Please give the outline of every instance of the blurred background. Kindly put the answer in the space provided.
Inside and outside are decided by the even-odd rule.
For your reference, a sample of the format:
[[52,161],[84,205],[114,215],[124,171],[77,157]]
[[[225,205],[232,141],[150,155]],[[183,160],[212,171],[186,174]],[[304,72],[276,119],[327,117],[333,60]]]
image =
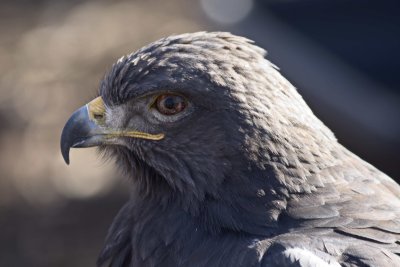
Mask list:
[[96,149],[71,150],[71,166],[65,165],[59,151],[59,137],[64,124],[72,112],[95,96],[99,82],[112,63],[121,56],[131,52],[154,40],[171,34],[204,30],[222,30],[249,37],[268,51],[268,57],[297,88],[315,112],[335,133],[341,143],[395,179],[400,179],[399,151],[400,147],[400,6],[398,1],[342,0],[321,1],[317,0],[204,0],[195,1],[175,0],[108,1],[50,0],[2,0],[0,11],[0,260],[0,266],[93,266],[111,221],[128,197],[128,181],[117,172],[110,163],[104,163],[96,154]]

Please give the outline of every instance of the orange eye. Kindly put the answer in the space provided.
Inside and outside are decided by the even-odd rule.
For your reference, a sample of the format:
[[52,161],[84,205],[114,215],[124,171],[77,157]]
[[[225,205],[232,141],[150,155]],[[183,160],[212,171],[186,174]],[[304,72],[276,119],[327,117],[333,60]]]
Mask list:
[[157,97],[155,105],[157,110],[162,114],[165,115],[174,115],[182,111],[186,108],[187,104],[187,102],[185,98],[181,96],[172,94],[165,94]]

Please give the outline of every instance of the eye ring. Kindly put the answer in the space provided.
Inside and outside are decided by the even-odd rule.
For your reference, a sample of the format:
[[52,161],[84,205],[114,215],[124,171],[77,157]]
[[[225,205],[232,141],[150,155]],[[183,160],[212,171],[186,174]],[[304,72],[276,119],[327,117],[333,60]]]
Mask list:
[[188,102],[185,97],[181,96],[181,95],[169,93],[165,93],[156,97],[156,98],[153,105],[156,110],[161,114],[166,116],[170,116],[175,115],[181,112],[188,106]]

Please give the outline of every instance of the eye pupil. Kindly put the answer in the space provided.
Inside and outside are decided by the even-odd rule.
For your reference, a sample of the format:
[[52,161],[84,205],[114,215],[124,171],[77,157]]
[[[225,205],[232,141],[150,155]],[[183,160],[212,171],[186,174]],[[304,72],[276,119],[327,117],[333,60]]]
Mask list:
[[177,104],[174,97],[167,97],[166,99],[165,97],[164,103],[164,107],[167,109],[174,109]]
[[177,95],[170,94],[166,94],[158,97],[156,101],[156,108],[161,114],[168,115],[173,115],[178,113],[184,110],[187,104],[185,103],[187,103],[184,97]]

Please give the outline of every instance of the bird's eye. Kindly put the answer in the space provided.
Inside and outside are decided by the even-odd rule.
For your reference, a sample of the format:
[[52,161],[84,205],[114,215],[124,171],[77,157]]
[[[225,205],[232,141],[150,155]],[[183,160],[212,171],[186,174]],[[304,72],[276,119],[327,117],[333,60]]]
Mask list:
[[187,104],[187,100],[183,97],[178,95],[170,94],[166,94],[158,96],[155,102],[155,107],[161,114],[166,115],[174,115],[182,111],[186,108]]

